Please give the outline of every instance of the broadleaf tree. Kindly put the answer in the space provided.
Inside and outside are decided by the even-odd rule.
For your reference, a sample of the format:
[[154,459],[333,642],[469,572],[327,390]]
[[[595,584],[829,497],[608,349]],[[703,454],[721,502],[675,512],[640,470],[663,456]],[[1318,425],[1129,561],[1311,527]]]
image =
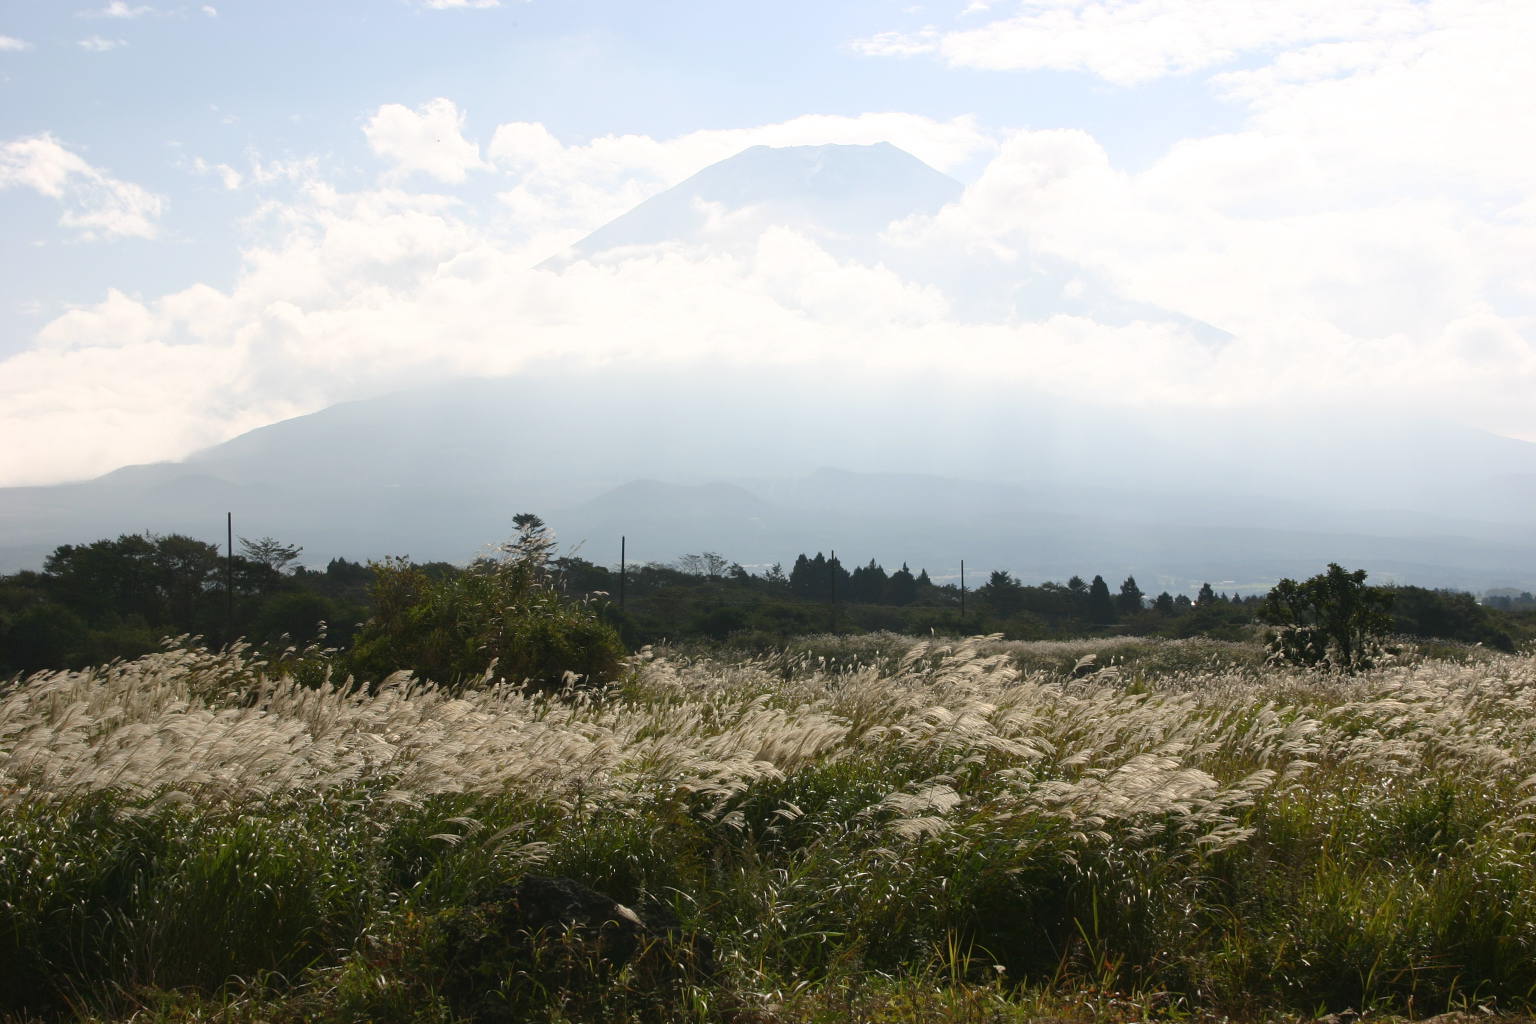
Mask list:
[[1330,563],[1327,571],[1302,582],[1283,578],[1270,592],[1265,601],[1264,617],[1278,628],[1268,637],[1269,656],[1274,662],[1326,668],[1353,673],[1372,666],[1379,655],[1382,637],[1391,629],[1390,592],[1366,585],[1366,570],[1347,571],[1336,563]]

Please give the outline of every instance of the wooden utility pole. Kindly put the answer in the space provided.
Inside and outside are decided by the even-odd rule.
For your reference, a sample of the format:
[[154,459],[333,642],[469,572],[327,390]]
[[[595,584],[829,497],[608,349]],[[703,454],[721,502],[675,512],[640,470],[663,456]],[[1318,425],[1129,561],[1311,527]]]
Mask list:
[[226,643],[232,643],[234,639],[233,632],[233,547],[232,512],[227,512],[227,554],[226,577]]
[[963,623],[965,617],[966,607],[965,563],[963,558],[960,563],[960,618]]
[[832,550],[829,565],[830,586],[829,619],[831,632],[836,632],[836,591],[837,563],[835,550]]

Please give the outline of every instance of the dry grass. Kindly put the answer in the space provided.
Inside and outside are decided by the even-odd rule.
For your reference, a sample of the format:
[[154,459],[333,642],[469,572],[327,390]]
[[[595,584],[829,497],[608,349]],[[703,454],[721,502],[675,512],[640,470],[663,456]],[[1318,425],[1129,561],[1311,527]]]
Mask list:
[[[1009,644],[978,638],[953,645],[913,644],[897,668],[785,673],[773,659],[724,665],[641,655],[622,694],[549,697],[503,687],[457,695],[397,674],[373,692],[341,686],[311,689],[286,677],[269,677],[239,649],[221,654],[179,649],[97,669],[36,675],[0,699],[0,786],[6,806],[111,791],[133,807],[186,801],[241,802],[378,785],[405,801],[448,792],[561,799],[579,791],[586,800],[616,805],[663,785],[725,797],[766,777],[783,776],[804,766],[899,752],[906,760],[954,763],[982,757],[1002,783],[987,790],[1011,806],[1094,819],[1168,813],[1235,824],[1237,810],[1260,792],[1284,792],[1317,764],[1354,765],[1390,776],[1444,769],[1474,773],[1490,786],[1536,774],[1536,657],[1508,658],[1485,666],[1432,662],[1389,668],[1356,677],[1230,668],[1163,676],[1151,688],[1132,688],[1114,671],[1078,681],[1016,667],[1024,646],[1064,661],[1088,648],[1114,650],[1114,642]],[[906,807],[899,792],[873,806]],[[942,808],[945,814],[964,811],[964,800]]]
[[[719,934],[741,991],[770,989],[787,971],[837,975],[837,964],[930,972],[937,943],[965,941],[978,970],[1108,992],[1175,992],[1167,1006],[1239,1009],[1243,991],[1271,1005],[1307,1006],[1521,998],[1536,985],[1536,917],[1521,908],[1533,882],[1530,816],[1536,785],[1536,656],[1394,665],[1349,678],[1259,668],[1225,647],[1164,641],[1157,658],[1195,668],[1118,671],[1071,681],[1061,669],[1087,651],[1114,662],[1125,642],[1022,644],[980,638],[949,644],[883,641],[872,662],[768,659],[729,663],[642,653],[617,691],[548,697],[505,688],[453,693],[397,675],[375,689],[303,685],[236,650],[215,654],[179,649],[97,669],[34,676],[0,696],[0,802],[13,822],[59,820],[59,828],[128,828],[80,818],[79,807],[108,807],[115,821],[291,821],[318,806],[368,833],[344,854],[361,862],[378,844],[402,846],[401,825],[378,820],[391,807],[422,834],[412,888],[389,889],[384,867],[355,868],[379,880],[380,920],[446,893],[435,859],[453,854],[460,871],[504,872],[540,863],[622,891],[669,889]],[[12,849],[12,908],[39,863]],[[470,847],[512,843],[516,855],[468,860]],[[1004,1004],[1024,990],[986,989]]]

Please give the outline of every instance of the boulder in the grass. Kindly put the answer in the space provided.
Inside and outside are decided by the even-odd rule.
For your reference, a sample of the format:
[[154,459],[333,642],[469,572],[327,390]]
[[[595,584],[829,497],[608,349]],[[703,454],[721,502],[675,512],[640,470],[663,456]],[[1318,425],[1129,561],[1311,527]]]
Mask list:
[[626,982],[629,996],[644,998],[659,995],[681,982],[708,979],[713,973],[713,943],[704,935],[686,935],[676,914],[661,901],[648,900],[636,911],[573,879],[531,875],[491,890],[474,904],[441,913],[436,920],[436,959],[443,969],[439,987],[455,1014],[479,1021],[518,1020],[534,1003],[544,999],[602,998],[622,968],[633,965]]

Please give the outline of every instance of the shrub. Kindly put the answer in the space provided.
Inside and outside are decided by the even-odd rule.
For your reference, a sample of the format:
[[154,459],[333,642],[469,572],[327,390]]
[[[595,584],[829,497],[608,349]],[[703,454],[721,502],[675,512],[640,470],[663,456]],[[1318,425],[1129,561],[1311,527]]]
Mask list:
[[1285,578],[1270,591],[1265,604],[1265,617],[1280,628],[1267,641],[1272,658],[1278,662],[1315,667],[1328,667],[1352,673],[1372,666],[1380,639],[1392,625],[1387,610],[1392,600],[1389,593],[1365,585],[1366,571],[1348,572],[1335,563],[1329,563],[1328,570],[1301,583]]
[[550,540],[537,516],[518,516],[519,537],[503,547],[502,558],[478,561],[463,572],[435,578],[402,558],[373,565],[375,616],[358,631],[350,662],[354,675],[377,681],[394,671],[407,670],[419,677],[449,684],[462,684],[487,675],[515,682],[529,681],[542,688],[559,688],[572,674],[591,683],[614,679],[626,652],[614,629],[600,620],[592,604],[569,600],[557,589],[549,565]]

